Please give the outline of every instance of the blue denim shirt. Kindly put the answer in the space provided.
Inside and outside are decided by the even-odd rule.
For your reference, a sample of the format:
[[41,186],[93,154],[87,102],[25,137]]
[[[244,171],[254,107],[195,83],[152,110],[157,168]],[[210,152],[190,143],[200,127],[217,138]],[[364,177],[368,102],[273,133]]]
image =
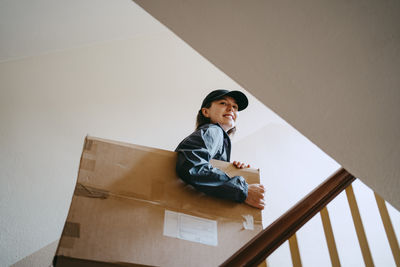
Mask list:
[[214,167],[210,164],[210,160],[214,159],[226,161],[230,161],[231,143],[228,134],[217,124],[205,124],[182,141],[175,150],[178,154],[176,168],[177,174],[182,180],[196,188],[196,189],[209,195],[238,202],[243,202],[247,197],[248,186],[245,180],[242,176],[235,176],[231,178],[224,172],[219,169]]

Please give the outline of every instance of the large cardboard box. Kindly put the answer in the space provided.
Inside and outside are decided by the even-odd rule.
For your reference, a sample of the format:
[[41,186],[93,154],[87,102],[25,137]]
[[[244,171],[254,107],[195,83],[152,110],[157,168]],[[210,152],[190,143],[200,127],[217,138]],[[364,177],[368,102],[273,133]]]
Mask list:
[[[82,155],[78,179],[68,216],[55,258],[55,266],[116,266],[217,266],[225,260],[262,229],[261,211],[244,204],[240,204],[207,196],[195,190],[178,178],[175,172],[176,154],[175,152],[90,137],[87,137]],[[242,175],[250,183],[259,183],[259,171],[254,169],[237,169],[230,163],[214,160],[213,165],[222,169],[230,175]]]

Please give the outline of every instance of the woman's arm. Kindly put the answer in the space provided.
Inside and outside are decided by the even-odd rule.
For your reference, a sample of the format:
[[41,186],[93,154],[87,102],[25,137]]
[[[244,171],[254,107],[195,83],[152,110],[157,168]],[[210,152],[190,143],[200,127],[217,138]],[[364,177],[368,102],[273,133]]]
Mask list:
[[217,168],[213,167],[209,162],[216,154],[221,151],[223,144],[223,131],[217,127],[212,127],[197,131],[183,141],[176,150],[178,154],[176,169],[179,176],[186,182],[190,184],[200,191],[213,196],[232,200],[238,202],[244,202],[247,198],[248,190],[248,186],[245,180],[242,176],[229,177],[226,173]]

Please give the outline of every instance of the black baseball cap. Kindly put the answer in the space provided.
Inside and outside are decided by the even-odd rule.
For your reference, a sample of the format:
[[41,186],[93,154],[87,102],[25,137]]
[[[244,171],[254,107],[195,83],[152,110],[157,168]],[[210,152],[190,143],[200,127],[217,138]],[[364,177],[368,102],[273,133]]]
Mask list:
[[208,94],[205,98],[202,103],[201,108],[205,107],[207,104],[220,99],[224,97],[225,96],[233,97],[238,105],[238,111],[244,110],[248,105],[248,99],[245,94],[239,91],[231,91],[223,89],[217,89]]

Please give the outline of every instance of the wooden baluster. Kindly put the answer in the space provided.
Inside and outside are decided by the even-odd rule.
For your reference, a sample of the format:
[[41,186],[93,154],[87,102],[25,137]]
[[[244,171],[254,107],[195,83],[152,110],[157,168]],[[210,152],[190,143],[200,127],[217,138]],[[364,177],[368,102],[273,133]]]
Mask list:
[[365,265],[365,266],[369,267],[373,267],[374,265],[366,236],[357,204],[352,186],[351,185],[346,188],[346,193],[351,212],[358,239],[363,257]]
[[384,227],[394,259],[397,267],[400,267],[400,251],[398,242],[393,228],[387,208],[385,202],[385,200],[380,197],[377,193],[374,193],[378,207]]

